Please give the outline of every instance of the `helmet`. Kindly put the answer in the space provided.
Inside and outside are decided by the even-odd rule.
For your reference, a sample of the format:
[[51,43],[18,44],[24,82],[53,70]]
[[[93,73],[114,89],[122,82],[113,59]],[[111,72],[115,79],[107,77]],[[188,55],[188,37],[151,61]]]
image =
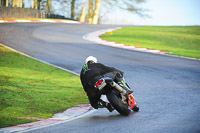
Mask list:
[[88,56],[85,60],[85,64],[86,64],[90,61],[91,61],[95,63],[97,63],[97,58],[92,56]]

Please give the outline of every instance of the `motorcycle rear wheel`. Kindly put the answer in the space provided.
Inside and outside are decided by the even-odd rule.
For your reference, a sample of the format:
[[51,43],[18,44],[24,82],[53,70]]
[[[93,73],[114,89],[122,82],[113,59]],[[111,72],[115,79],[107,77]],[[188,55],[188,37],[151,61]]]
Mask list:
[[128,104],[124,104],[122,101],[120,95],[119,97],[119,93],[118,95],[114,90],[109,91],[106,95],[108,100],[111,104],[121,115],[128,116],[129,115],[131,111],[128,107]]

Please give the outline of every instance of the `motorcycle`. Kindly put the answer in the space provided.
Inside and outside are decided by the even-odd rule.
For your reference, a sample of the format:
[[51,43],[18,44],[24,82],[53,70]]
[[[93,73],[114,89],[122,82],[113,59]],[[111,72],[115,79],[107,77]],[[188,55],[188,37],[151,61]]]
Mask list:
[[110,103],[114,108],[116,110],[122,115],[127,116],[130,114],[131,110],[138,112],[139,111],[139,107],[137,103],[136,104],[135,99],[132,93],[127,95],[126,90],[112,79],[112,78],[107,77],[103,77],[103,78],[98,79],[96,83],[95,82],[94,87],[98,89],[102,95],[106,95],[107,98]]

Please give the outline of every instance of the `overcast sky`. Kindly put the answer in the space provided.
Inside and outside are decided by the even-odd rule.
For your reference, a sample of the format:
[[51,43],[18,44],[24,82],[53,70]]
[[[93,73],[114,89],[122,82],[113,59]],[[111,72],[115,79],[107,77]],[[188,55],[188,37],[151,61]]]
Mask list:
[[144,8],[151,10],[150,11],[146,13],[148,14],[152,17],[150,18],[142,18],[134,14],[130,13],[126,11],[118,10],[114,13],[106,14],[104,18],[106,22],[105,23],[121,24],[125,23],[129,24],[146,25],[200,25],[200,0],[146,0],[148,1],[140,6]]

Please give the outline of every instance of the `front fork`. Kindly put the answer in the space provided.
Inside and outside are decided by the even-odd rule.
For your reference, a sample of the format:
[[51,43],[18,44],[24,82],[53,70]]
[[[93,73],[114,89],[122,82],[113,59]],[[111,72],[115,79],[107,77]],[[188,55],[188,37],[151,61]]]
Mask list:
[[135,105],[135,99],[133,95],[134,94],[129,94],[128,97],[128,103],[130,108],[133,109]]
[[135,99],[133,95],[134,94],[129,94],[128,97],[125,96],[121,94],[122,100],[123,103],[125,104],[129,103],[128,104],[131,109],[133,109],[135,105]]

